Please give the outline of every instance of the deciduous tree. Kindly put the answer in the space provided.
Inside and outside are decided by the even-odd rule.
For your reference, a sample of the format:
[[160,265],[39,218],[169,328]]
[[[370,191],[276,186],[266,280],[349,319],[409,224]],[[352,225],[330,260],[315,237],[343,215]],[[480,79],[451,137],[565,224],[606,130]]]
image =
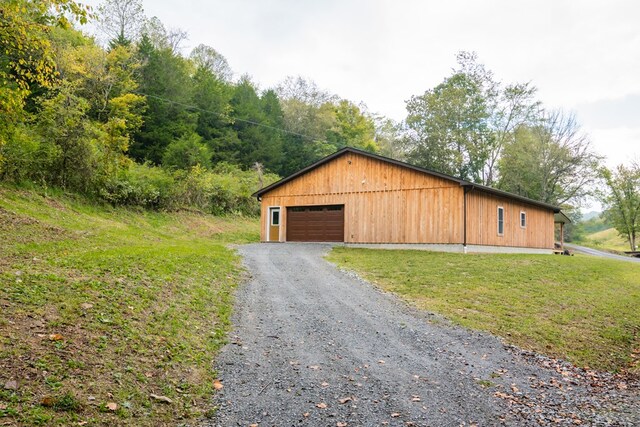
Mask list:
[[573,116],[557,111],[543,111],[538,125],[522,125],[515,131],[513,140],[506,145],[499,163],[500,177],[498,188],[533,199],[557,205],[569,204],[575,207],[580,205],[592,192],[601,158],[592,151],[588,137],[581,129]]
[[606,168],[601,169],[601,175],[606,186],[606,191],[601,195],[601,199],[605,207],[605,216],[610,221],[621,236],[625,238],[628,242],[632,251],[637,250],[637,239],[640,232],[640,164],[635,163],[628,167],[620,165],[613,171]]

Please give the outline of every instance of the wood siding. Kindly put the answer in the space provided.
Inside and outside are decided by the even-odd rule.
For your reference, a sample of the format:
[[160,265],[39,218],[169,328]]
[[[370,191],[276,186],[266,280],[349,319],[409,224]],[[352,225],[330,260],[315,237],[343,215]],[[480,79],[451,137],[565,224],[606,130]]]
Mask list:
[[[263,194],[261,205],[261,239],[265,241],[269,207],[281,206],[280,241],[286,241],[287,207],[323,205],[344,205],[344,241],[350,243],[407,243],[462,244],[464,240],[464,191],[458,182],[435,176],[354,152],[347,152]],[[552,210],[527,204],[505,197],[500,197],[478,190],[474,190],[467,194],[467,244],[474,245],[507,246],[552,249],[554,242],[554,215]],[[497,235],[497,206],[504,207],[504,236]],[[521,229],[519,220],[521,210],[527,213],[527,226]]]
[[[262,197],[262,240],[265,240],[267,209],[271,206],[281,206],[286,215],[286,207],[299,206],[344,204],[345,208],[345,241],[353,243],[462,243],[463,191],[458,183],[433,176],[355,153],[346,153],[293,180],[271,190]],[[285,242],[286,230],[281,225],[280,240]],[[283,217],[280,224],[287,224],[287,218]]]
[[[553,211],[507,198],[499,197],[480,191],[475,190],[467,193],[467,244],[480,245],[522,247],[553,249],[554,245],[554,215]],[[497,211],[499,206],[504,207],[504,232],[502,236],[498,235],[498,215]],[[520,224],[520,212],[526,212],[526,227],[522,228]]]

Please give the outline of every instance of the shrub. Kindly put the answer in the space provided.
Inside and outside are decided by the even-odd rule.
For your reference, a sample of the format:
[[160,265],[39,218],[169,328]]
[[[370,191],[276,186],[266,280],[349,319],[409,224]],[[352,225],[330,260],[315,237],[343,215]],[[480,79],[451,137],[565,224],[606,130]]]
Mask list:
[[163,166],[173,169],[188,169],[195,166],[209,167],[211,162],[211,153],[208,147],[202,143],[202,138],[198,135],[194,133],[184,135],[179,139],[172,142],[167,146],[162,159]]
[[160,168],[147,164],[132,164],[128,169],[119,173],[117,178],[107,181],[99,191],[100,197],[106,201],[114,205],[120,205],[139,206],[144,208],[157,209],[166,209],[171,208],[171,194],[174,180],[171,174]]

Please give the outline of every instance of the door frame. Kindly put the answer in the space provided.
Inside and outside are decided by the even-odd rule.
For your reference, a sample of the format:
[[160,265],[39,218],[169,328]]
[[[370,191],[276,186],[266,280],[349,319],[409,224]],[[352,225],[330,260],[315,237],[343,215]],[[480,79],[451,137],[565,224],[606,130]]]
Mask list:
[[282,222],[282,211],[281,206],[268,206],[267,210],[268,214],[266,223],[266,227],[267,241],[271,243],[271,229],[273,216],[273,212],[276,211],[278,212],[278,235],[276,241],[280,241],[280,234]]

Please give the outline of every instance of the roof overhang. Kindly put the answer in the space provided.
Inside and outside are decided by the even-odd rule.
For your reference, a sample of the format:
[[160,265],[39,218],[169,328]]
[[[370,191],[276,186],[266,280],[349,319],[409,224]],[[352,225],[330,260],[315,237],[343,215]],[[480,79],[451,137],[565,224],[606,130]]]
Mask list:
[[[347,153],[352,153],[361,155],[379,160],[383,162],[390,163],[398,166],[452,181],[465,188],[465,191],[469,191],[478,190],[498,196],[516,200],[521,202],[551,210],[556,214],[561,212],[559,207],[546,203],[538,201],[483,185],[473,183],[445,174],[416,166],[400,161],[350,147],[346,147],[337,151],[302,169],[297,172],[253,193],[251,197],[257,197],[259,201],[263,195],[276,188],[288,182],[317,168],[322,165]],[[571,222],[566,216],[564,217]]]
[[571,219],[564,213],[564,212],[560,211],[554,214],[554,222],[557,223],[567,224],[568,223],[572,223]]

